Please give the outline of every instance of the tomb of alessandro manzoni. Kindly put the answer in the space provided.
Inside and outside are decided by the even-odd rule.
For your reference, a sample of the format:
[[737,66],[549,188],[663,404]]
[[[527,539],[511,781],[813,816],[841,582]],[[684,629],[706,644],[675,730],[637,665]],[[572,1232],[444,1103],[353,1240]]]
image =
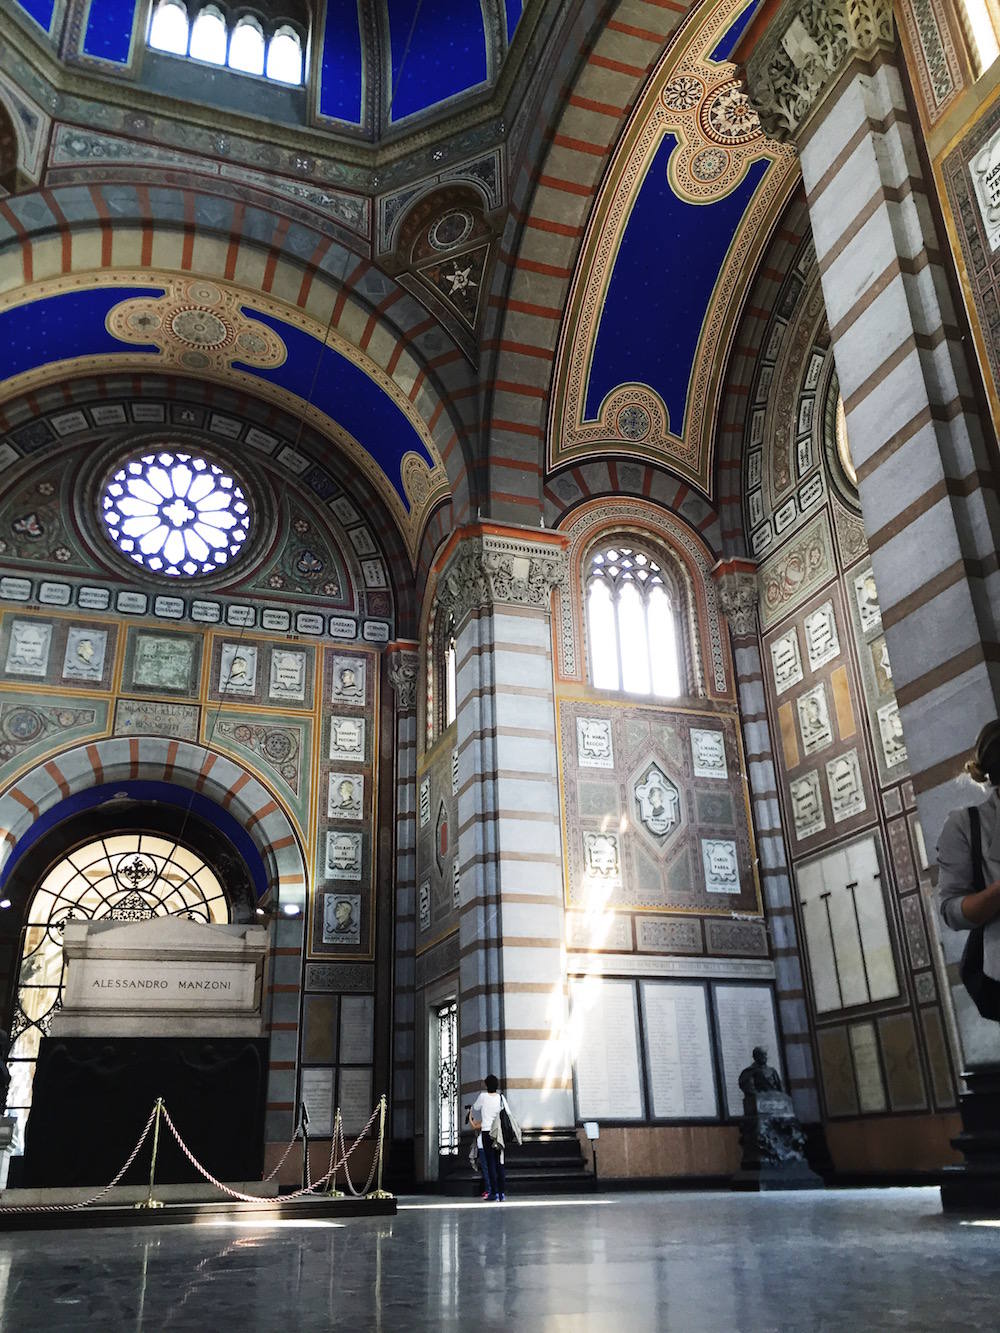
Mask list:
[[[1000,7],[988,0],[1,0],[0,37],[0,1325],[11,1330],[618,1328],[627,1301],[639,1330],[992,1326],[1000,1181],[1000,888],[1000,741],[976,741],[1000,713]],[[493,1115],[493,1075],[515,1122]]]

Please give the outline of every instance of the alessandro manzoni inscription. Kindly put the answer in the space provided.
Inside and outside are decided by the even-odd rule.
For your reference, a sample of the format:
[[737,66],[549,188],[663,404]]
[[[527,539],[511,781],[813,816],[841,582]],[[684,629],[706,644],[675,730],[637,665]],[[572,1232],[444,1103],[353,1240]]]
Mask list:
[[[135,979],[116,978],[112,979],[95,979],[91,984],[92,988],[107,990],[124,990],[169,989],[170,983],[162,979]],[[232,989],[232,982],[219,980],[180,980],[176,983],[178,990],[201,991],[227,991]]]

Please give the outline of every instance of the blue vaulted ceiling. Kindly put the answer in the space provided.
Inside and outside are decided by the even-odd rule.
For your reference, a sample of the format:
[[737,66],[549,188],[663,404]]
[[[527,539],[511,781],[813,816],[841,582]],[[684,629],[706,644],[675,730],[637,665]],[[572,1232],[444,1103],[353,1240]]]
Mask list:
[[[418,121],[489,91],[497,80],[528,0],[317,0],[309,43],[311,75],[307,81],[309,117],[316,123],[377,134]],[[84,25],[60,33],[73,6],[59,8],[54,0],[14,0],[14,5],[47,35],[68,60],[144,83],[149,76],[138,56],[143,49],[150,7],[133,0],[90,0]],[[234,108],[253,99],[254,77],[207,65],[204,71],[214,90],[205,99],[218,104],[220,87],[231,91]],[[182,59],[156,52],[153,64]],[[203,0],[185,0],[193,17]],[[302,8],[291,0],[287,16],[294,18]],[[271,4],[267,11],[280,18],[281,4]],[[245,8],[220,1],[223,8]]]
[[[293,325],[247,306],[244,313],[274,330],[286,345],[287,357],[280,367],[267,371],[235,361],[233,367],[307,401],[351,434],[380,468],[407,510],[410,502],[402,482],[400,467],[406,453],[415,452],[430,468],[434,463],[411,421],[373,379],[337,351]],[[64,292],[0,311],[0,345],[8,351],[3,373],[7,378],[87,358],[91,369],[100,369],[100,358],[106,358],[108,370],[121,363],[123,354],[159,356],[157,346],[126,345],[106,330],[108,311],[126,299],[163,296],[164,287],[106,287]]]

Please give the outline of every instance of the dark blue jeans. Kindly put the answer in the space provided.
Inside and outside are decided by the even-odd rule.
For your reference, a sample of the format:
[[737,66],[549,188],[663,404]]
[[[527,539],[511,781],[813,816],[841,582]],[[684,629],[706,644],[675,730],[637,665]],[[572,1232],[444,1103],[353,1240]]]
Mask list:
[[484,1145],[478,1149],[478,1159],[483,1178],[484,1188],[491,1197],[505,1193],[506,1186],[504,1165],[500,1158],[500,1154],[484,1134]]

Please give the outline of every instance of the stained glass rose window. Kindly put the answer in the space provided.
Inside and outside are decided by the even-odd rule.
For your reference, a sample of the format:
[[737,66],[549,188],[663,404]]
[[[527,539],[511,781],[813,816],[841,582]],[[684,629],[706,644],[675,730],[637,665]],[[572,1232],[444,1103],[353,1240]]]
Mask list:
[[106,483],[101,499],[102,518],[110,539],[121,553],[149,571],[174,577],[192,577],[219,570],[236,558],[249,536],[251,524],[250,507],[241,485],[221,467],[198,456],[180,452],[164,451],[141,455],[124,464]]

